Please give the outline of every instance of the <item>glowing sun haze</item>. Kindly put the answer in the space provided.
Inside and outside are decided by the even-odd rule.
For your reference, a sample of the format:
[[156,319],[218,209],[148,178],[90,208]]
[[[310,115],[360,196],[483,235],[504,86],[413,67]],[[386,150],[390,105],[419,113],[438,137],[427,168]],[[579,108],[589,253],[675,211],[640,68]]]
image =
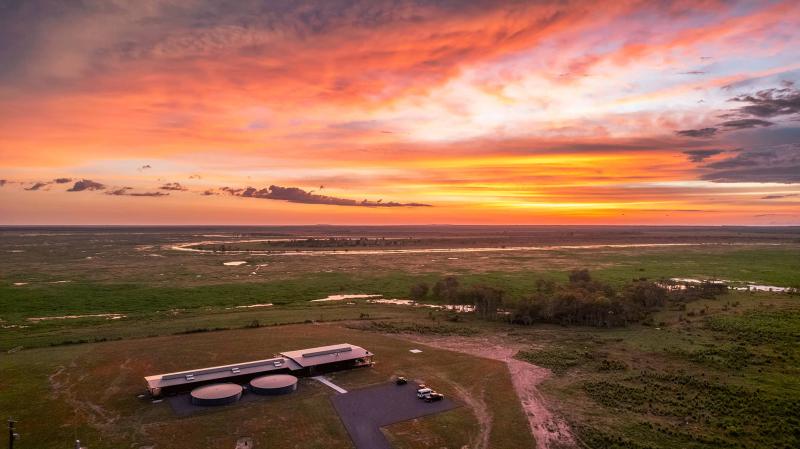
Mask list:
[[0,1],[0,224],[385,224],[456,223],[517,224],[800,224],[800,1],[536,1],[239,1],[227,3],[205,0],[82,1]]

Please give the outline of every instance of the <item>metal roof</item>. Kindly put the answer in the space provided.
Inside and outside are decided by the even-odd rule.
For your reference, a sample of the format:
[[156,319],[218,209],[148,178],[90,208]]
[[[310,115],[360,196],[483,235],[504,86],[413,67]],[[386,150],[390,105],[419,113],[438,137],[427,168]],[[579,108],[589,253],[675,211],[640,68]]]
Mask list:
[[281,357],[278,357],[269,359],[191,370],[144,377],[150,388],[162,388],[177,385],[221,379],[233,376],[255,374],[284,369],[297,370],[303,368],[291,360]]
[[293,361],[303,367],[307,367],[357,359],[374,355],[362,347],[345,343],[342,344],[318,347],[294,351],[283,352],[281,355]]
[[285,352],[275,357],[268,359],[204,368],[144,377],[150,390],[161,388],[222,379],[234,376],[251,375],[286,369],[296,371],[307,367],[357,359],[374,355],[360,347],[345,343],[340,344]]

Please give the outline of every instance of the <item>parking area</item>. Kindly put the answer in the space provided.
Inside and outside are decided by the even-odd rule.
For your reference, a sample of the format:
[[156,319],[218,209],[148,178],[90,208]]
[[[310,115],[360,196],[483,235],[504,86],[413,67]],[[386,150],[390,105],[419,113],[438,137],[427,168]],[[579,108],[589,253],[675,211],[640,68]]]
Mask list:
[[442,412],[456,408],[457,404],[447,398],[436,402],[426,402],[417,398],[416,393],[418,386],[413,383],[398,386],[394,383],[388,383],[357,390],[352,390],[345,394],[339,394],[332,397],[332,402],[357,449],[392,449],[379,427],[428,415]]

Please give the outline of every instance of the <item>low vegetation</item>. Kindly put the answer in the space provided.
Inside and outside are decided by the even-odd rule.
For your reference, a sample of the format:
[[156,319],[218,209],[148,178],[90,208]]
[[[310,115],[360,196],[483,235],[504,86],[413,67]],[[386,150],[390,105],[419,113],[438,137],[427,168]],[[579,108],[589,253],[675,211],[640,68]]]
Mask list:
[[382,321],[372,321],[365,324],[353,324],[348,327],[357,329],[390,334],[411,334],[426,335],[449,336],[455,335],[462,336],[473,336],[478,334],[479,330],[473,327],[451,325],[442,323],[435,325],[429,325],[412,322],[394,321],[396,322]]
[[647,422],[645,426],[672,439],[682,441],[685,447],[754,447],[793,448],[800,444],[800,418],[800,401],[766,393],[760,390],[747,388],[682,373],[643,371],[638,374],[615,381],[590,381],[583,383],[583,389],[592,400],[610,409],[627,411],[639,415],[659,417],[653,421],[665,420],[664,424]]
[[559,375],[563,374],[570,368],[578,366],[592,358],[592,354],[588,352],[584,352],[555,346],[551,346],[545,349],[529,351],[520,351],[515,357],[530,363],[550,369],[555,373]]
[[[716,284],[675,284],[664,280],[673,277],[732,279],[784,286],[800,286],[800,261],[795,240],[767,246],[705,245],[701,247],[608,249],[444,255],[439,254],[353,255],[351,251],[366,247],[435,246],[433,242],[401,242],[353,236],[340,241],[295,239],[294,243],[273,245],[225,243],[224,251],[201,256],[167,249],[176,242],[191,241],[196,230],[180,236],[171,231],[157,236],[122,233],[96,240],[82,235],[47,236],[47,245],[32,244],[32,237],[10,237],[4,242],[11,251],[0,263],[0,351],[0,388],[0,409],[13,412],[25,444],[43,448],[60,447],[78,434],[88,447],[232,447],[236,435],[254,435],[259,448],[296,440],[309,447],[348,447],[350,441],[327,400],[328,390],[310,382],[293,400],[282,402],[278,416],[272,403],[257,403],[187,418],[175,419],[166,405],[131,399],[142,391],[141,376],[160,370],[177,370],[202,361],[212,364],[246,360],[258,354],[340,340],[363,345],[380,354],[375,369],[342,374],[335,381],[348,389],[384,381],[398,372],[431,380],[451,398],[463,391],[486,404],[493,415],[490,448],[532,447],[522,411],[516,408],[507,370],[501,363],[446,351],[407,352],[420,343],[401,344],[404,335],[475,337],[476,341],[505,338],[516,347],[525,347],[516,358],[549,369],[556,374],[538,386],[557,414],[565,417],[583,448],[698,449],[800,447],[800,298],[786,294],[728,291]],[[456,413],[402,423],[387,430],[397,447],[461,446],[472,442],[480,426],[470,405]],[[341,293],[381,294],[386,298],[409,298],[424,303],[469,305],[475,314],[365,302],[309,303],[313,299]],[[315,250],[331,246],[351,254],[326,257],[279,257],[233,254],[230,249]],[[126,317],[31,321],[31,317],[116,313]],[[446,245],[476,246],[476,240],[465,236]],[[246,238],[286,237],[286,235],[242,235]],[[248,261],[239,267],[222,265],[233,260]],[[531,244],[519,239],[492,244]],[[236,308],[271,302],[272,307]],[[639,236],[622,238],[620,244],[638,240]],[[725,241],[742,239],[736,230]],[[551,243],[564,244],[561,234]]]
[[709,329],[725,332],[737,339],[752,343],[774,342],[793,343],[800,342],[800,308],[794,309],[790,311],[785,310],[755,311],[740,315],[729,315],[710,317],[706,321]]
[[[528,325],[539,323],[601,327],[618,327],[642,321],[650,317],[652,313],[667,307],[684,311],[688,302],[704,299],[712,299],[726,292],[727,286],[715,283],[683,284],[666,281],[653,282],[643,278],[634,280],[618,288],[608,283],[594,279],[586,269],[570,271],[567,283],[559,283],[545,279],[538,279],[529,293],[521,299],[506,301],[506,292],[500,288],[482,285],[463,287],[456,277],[448,276],[438,280],[432,290],[432,299],[443,303],[473,306],[475,313],[479,318],[492,320],[505,319],[515,324]],[[410,296],[418,301],[426,299],[427,284],[418,284],[411,287]]]

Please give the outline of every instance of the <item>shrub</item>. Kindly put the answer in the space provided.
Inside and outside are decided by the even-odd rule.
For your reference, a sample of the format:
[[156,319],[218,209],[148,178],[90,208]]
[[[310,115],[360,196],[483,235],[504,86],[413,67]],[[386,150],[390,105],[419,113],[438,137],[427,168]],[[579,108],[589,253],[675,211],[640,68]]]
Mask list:
[[412,286],[410,289],[410,298],[416,301],[420,301],[424,299],[427,295],[429,290],[427,283],[422,282]]

